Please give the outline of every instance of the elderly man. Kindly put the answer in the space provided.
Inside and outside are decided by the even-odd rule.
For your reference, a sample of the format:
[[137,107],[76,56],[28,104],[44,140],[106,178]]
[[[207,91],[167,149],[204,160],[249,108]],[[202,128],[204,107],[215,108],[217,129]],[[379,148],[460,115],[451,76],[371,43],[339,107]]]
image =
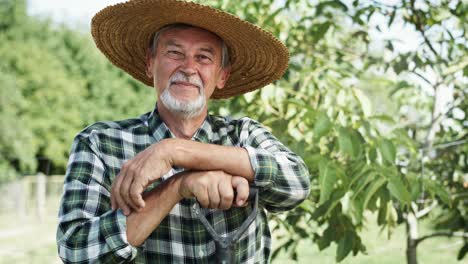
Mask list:
[[203,5],[172,0],[136,0],[105,8],[93,18],[92,33],[97,46],[113,63],[144,83],[156,88],[157,104],[153,111],[134,119],[112,122],[99,122],[88,127],[78,134],[74,141],[66,174],[57,235],[59,254],[64,262],[161,263],[214,263],[215,246],[212,238],[195,214],[190,209],[196,202],[205,208],[202,212],[218,233],[228,236],[237,230],[252,210],[246,205],[250,185],[255,185],[259,190],[260,211],[255,221],[240,239],[235,256],[237,263],[265,263],[269,261],[271,239],[265,210],[275,212],[291,209],[307,197],[309,190],[309,175],[303,161],[278,141],[269,131],[250,118],[235,119],[208,115],[207,101],[212,98],[226,98],[257,89],[279,78],[287,67],[288,53],[284,45],[267,32],[234,16]]

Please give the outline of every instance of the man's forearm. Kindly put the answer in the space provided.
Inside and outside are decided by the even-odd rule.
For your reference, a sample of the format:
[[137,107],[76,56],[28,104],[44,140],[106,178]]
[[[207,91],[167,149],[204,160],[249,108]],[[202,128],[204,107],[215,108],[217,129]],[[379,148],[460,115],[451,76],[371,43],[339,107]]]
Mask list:
[[248,153],[244,148],[218,145],[202,143],[188,140],[178,139],[169,139],[165,141],[169,146],[170,152],[171,162],[173,166],[177,166],[193,170],[221,170],[232,175],[240,176],[245,178],[251,183],[254,179],[254,172],[251,165]]
[[127,239],[130,244],[134,246],[140,246],[169,213],[172,209],[183,197],[179,194],[180,175],[174,175],[173,177],[163,182],[150,192],[145,198],[146,206],[139,211],[132,212],[127,218]]

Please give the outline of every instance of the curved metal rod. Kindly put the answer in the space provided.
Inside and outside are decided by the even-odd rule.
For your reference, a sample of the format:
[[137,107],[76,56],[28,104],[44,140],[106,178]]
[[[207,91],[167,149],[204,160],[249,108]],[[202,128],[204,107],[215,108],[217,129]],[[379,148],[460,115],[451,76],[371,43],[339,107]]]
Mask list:
[[245,221],[243,222],[241,226],[233,235],[225,237],[220,236],[214,229],[212,225],[208,221],[205,216],[201,213],[200,206],[198,202],[194,203],[192,208],[192,212],[196,214],[202,223],[215,241],[219,242],[221,246],[226,247],[232,244],[235,244],[241,236],[248,228],[251,224],[256,218],[258,210],[258,199],[259,201],[258,193],[258,189],[252,186],[249,190],[249,200],[255,199],[252,211]]

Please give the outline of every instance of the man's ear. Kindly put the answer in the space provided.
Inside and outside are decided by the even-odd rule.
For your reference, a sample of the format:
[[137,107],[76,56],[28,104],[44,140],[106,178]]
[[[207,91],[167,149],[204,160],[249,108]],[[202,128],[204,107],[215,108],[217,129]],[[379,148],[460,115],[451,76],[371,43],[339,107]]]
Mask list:
[[220,70],[220,75],[218,79],[216,87],[218,88],[216,89],[223,89],[226,83],[230,76],[231,67],[227,67],[225,68]]
[[153,68],[154,58],[153,58],[151,50],[148,47],[146,54],[146,67],[145,72],[146,70],[146,76],[149,78],[153,78]]

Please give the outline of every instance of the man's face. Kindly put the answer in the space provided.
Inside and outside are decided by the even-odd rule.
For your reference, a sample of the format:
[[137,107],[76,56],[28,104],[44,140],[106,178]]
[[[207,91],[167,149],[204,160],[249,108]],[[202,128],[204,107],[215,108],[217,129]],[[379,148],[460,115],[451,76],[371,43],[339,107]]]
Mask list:
[[[171,110],[167,104],[171,103],[180,106],[193,105],[195,108],[200,107],[204,110],[206,109],[206,102],[212,94],[216,88],[221,89],[223,88],[229,76],[229,70],[221,68],[221,59],[222,55],[221,40],[215,35],[205,30],[196,28],[186,28],[182,29],[171,29],[160,34],[155,56],[148,58],[147,67],[148,77],[153,78],[155,87],[158,93],[158,97],[169,110]],[[190,107],[191,111],[196,111]]]

